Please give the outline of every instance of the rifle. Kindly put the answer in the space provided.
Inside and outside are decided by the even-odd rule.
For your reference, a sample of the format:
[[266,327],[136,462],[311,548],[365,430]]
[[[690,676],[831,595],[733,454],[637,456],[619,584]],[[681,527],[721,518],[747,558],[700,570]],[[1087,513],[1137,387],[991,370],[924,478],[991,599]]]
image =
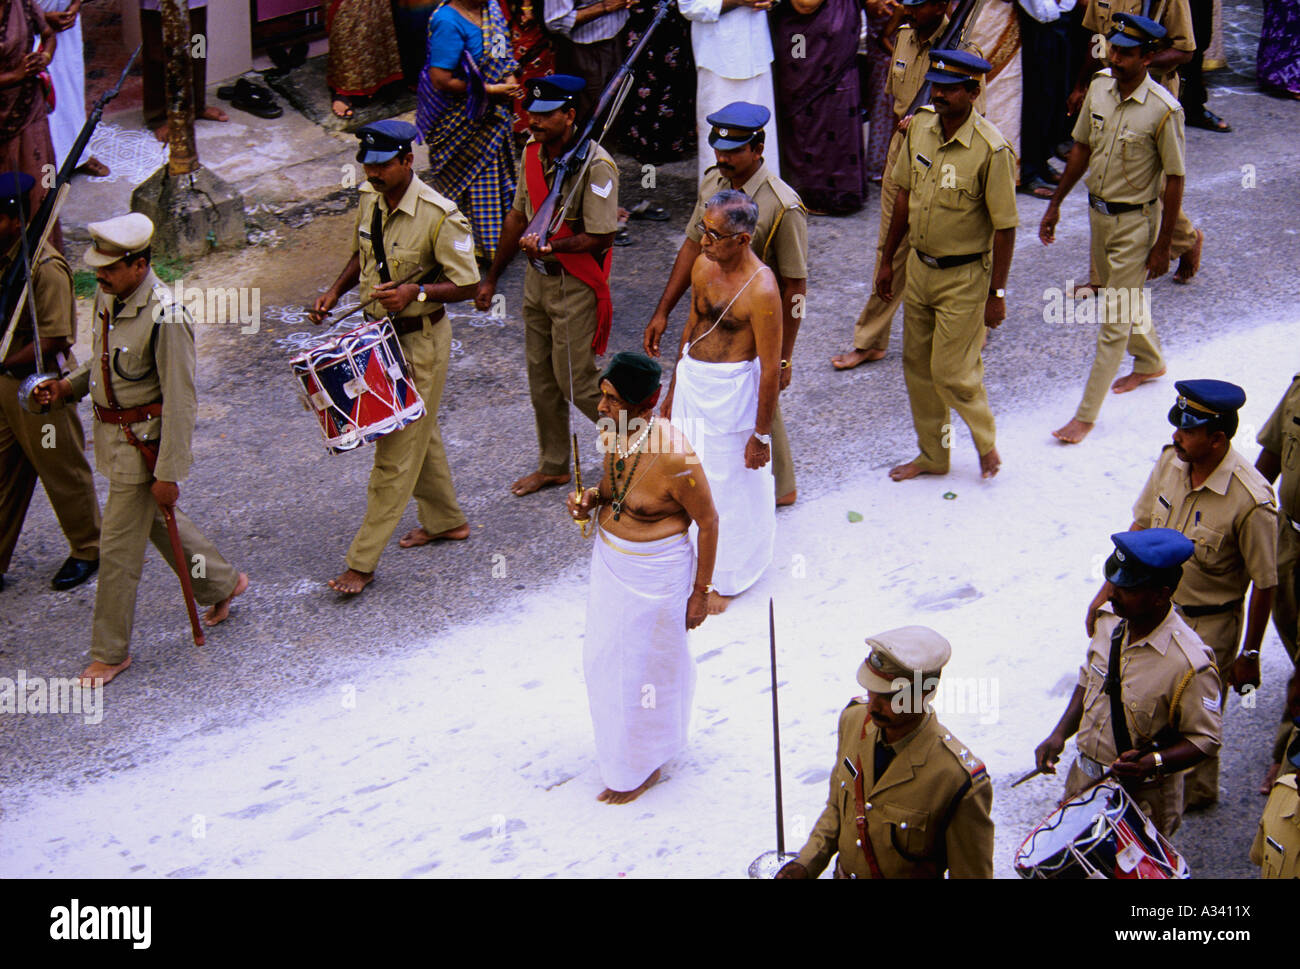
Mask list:
[[[538,234],[540,246],[546,246],[550,236],[560,229],[571,198],[565,198],[561,204],[562,187],[567,177],[572,173],[580,170],[588,162],[590,146],[593,140],[599,143],[608,131],[618,113],[634,79],[633,66],[646,47],[652,36],[669,11],[672,0],[659,0],[654,17],[636,45],[608,82],[592,110],[577,129],[579,134],[557,160],[550,190],[545,200],[537,208],[523,234]],[[599,138],[595,136],[595,128],[603,115],[604,119]],[[577,188],[576,182],[570,192]]]
[[[101,118],[106,105],[118,95],[125,80],[142,49],[139,45],[127,63],[116,85],[98,99],[57,173],[55,181],[49,189],[25,230],[27,248],[33,255],[37,254],[49,235],[57,216],[57,207],[61,205],[80,158]],[[0,336],[0,362],[6,357],[18,319],[29,294],[29,287],[25,282],[18,294],[13,312]],[[14,292],[24,268],[15,261],[5,273],[0,289],[5,295]]]
[[[960,0],[952,15],[948,26],[930,49],[951,49],[963,39],[970,24],[986,0]],[[921,107],[929,103],[931,87],[931,82],[925,81],[906,111],[905,116],[914,114]]]

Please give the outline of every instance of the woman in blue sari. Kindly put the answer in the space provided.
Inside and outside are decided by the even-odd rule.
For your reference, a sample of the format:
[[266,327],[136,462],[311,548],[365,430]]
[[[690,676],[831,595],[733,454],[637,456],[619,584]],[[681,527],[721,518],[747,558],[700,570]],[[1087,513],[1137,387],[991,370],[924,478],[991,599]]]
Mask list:
[[511,204],[517,183],[510,141],[513,112],[510,99],[523,95],[516,74],[519,67],[512,56],[509,29],[496,0],[445,0],[429,18],[428,59],[419,81],[416,123],[429,150],[432,187],[456,203],[470,220],[479,257],[490,261],[495,254],[504,216]]

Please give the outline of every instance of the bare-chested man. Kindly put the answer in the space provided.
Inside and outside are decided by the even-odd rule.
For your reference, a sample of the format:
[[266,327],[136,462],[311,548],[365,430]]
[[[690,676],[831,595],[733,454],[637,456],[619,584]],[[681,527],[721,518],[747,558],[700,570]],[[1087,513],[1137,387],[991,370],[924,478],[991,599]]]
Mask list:
[[779,366],[782,331],[782,302],[777,279],[749,248],[759,209],[742,191],[726,190],[715,194],[706,204],[700,228],[703,253],[692,269],[692,306],[682,339],[672,386],[660,412],[682,430],[696,451],[715,491],[721,537],[708,611],[722,613],[730,599],[757,581],[772,559],[775,527],[770,433],[779,387]]
[[[638,353],[618,353],[600,378],[599,409],[604,470],[600,485],[568,496],[567,505],[574,520],[595,517],[597,533],[593,552],[584,653],[584,669],[604,790],[598,799],[616,805],[634,800],[660,779],[661,766],[685,747],[696,673],[685,633],[705,620],[718,535],[718,521],[707,478],[684,435],[666,420],[654,417],[653,409],[659,395],[661,370],[658,363]],[[697,527],[698,561],[687,533],[692,523]]]

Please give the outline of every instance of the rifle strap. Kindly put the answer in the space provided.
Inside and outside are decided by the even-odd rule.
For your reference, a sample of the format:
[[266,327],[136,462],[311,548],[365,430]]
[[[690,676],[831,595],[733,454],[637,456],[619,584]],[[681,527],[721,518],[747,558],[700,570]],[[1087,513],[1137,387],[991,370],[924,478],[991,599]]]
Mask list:
[[859,842],[873,878],[879,879],[883,878],[868,832],[865,818],[866,814],[864,784],[864,774],[862,760],[860,754],[856,759],[855,767],[857,772],[854,782],[854,794],[856,815],[855,819],[859,837]]
[[1117,756],[1133,749],[1122,698],[1122,687],[1120,671],[1120,654],[1127,627],[1126,621],[1122,620],[1116,626],[1111,637],[1111,645],[1104,688],[1110,700],[1112,730],[1116,746]]
[[382,231],[383,217],[380,198],[376,197],[371,220],[371,246],[376,262],[376,268],[382,283],[390,282],[391,278],[384,248]]

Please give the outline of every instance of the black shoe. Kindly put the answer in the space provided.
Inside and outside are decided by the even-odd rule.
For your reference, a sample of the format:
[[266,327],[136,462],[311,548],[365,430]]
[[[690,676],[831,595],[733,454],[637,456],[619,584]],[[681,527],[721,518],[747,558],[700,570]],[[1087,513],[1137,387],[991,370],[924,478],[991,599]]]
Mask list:
[[89,579],[98,570],[99,560],[86,560],[69,557],[58,572],[51,582],[52,588],[57,591],[64,591],[74,588]]

